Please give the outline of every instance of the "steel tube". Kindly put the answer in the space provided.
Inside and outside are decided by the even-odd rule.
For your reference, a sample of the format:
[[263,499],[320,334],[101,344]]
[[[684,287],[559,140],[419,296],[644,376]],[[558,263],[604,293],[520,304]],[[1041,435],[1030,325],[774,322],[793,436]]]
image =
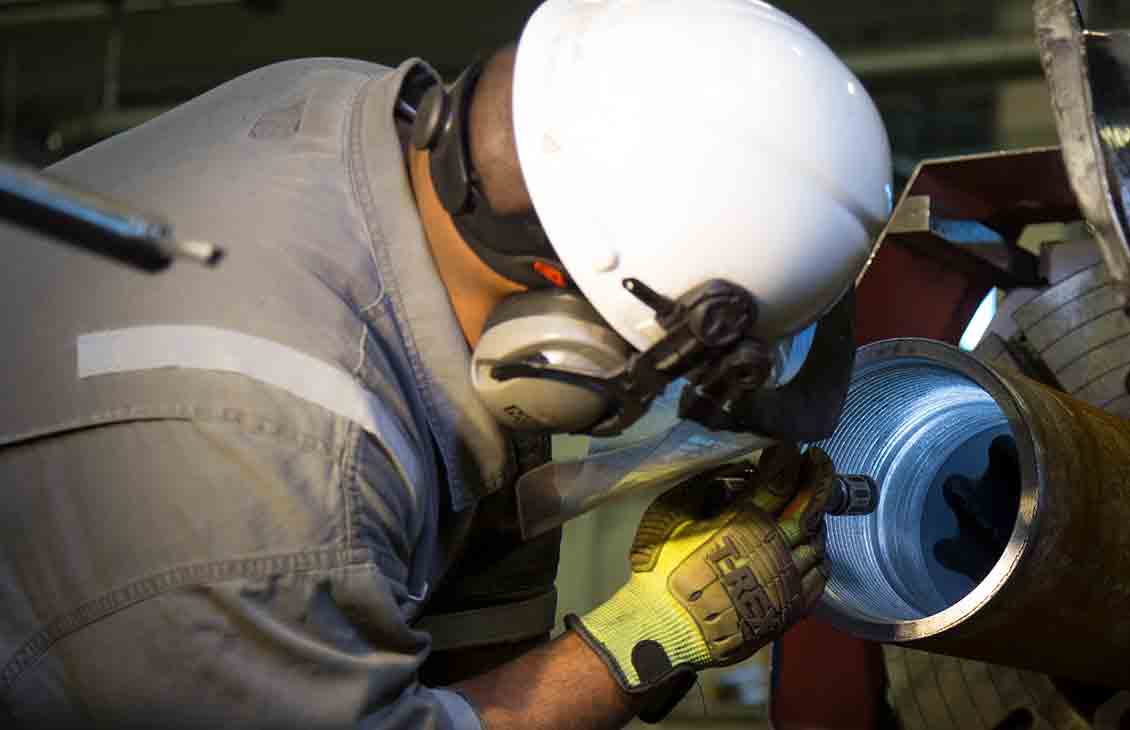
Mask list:
[[[828,518],[829,585],[819,612],[839,628],[861,637],[1115,686],[1130,687],[1130,465],[1130,424],[1012,372],[993,369],[967,354],[939,342],[908,339],[876,343],[860,349],[844,413],[837,434],[823,443],[839,470],[869,475],[882,485],[878,508],[872,515]],[[940,498],[940,484],[953,473],[975,478],[985,467],[987,442],[1002,434],[1012,435],[1019,455],[1020,500],[1008,543],[986,576],[978,582],[950,572],[935,559],[929,546],[941,535],[956,528],[956,518]]]

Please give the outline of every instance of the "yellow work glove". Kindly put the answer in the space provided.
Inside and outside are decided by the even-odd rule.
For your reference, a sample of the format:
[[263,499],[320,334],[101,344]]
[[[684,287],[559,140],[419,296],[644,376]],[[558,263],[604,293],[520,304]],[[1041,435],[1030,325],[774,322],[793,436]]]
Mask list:
[[730,665],[743,660],[779,636],[815,604],[825,587],[823,514],[835,473],[830,458],[816,447],[801,455],[795,446],[782,444],[767,449],[762,456],[752,486],[719,512],[715,496],[698,479],[684,483],[656,499],[643,515],[630,554],[632,577],[613,597],[583,617],[567,616],[566,623],[602,657],[626,692],[648,692],[678,672]]

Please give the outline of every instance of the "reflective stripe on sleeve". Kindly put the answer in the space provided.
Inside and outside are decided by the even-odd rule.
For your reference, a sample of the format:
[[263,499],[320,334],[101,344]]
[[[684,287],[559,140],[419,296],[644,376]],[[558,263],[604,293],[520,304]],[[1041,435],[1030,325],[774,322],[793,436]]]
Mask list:
[[412,440],[383,403],[347,372],[302,352],[269,340],[234,331],[204,326],[180,325],[157,325],[104,331],[80,335],[77,339],[77,375],[81,379],[103,375],[173,367],[236,373],[278,388],[351,421],[378,439],[410,484],[420,484],[423,475]]

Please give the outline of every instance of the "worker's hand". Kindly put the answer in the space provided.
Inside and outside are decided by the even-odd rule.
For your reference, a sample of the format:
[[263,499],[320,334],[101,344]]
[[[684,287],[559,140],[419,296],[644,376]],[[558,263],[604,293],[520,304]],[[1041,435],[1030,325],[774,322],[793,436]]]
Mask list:
[[714,515],[706,511],[712,500],[700,480],[690,480],[658,498],[644,513],[631,550],[632,578],[611,599],[582,618],[570,615],[566,620],[607,663],[626,692],[646,692],[677,672],[729,665],[743,660],[776,638],[815,604],[825,586],[823,515],[835,473],[830,458],[816,447],[801,456],[794,445],[777,445],[763,453],[754,488]]

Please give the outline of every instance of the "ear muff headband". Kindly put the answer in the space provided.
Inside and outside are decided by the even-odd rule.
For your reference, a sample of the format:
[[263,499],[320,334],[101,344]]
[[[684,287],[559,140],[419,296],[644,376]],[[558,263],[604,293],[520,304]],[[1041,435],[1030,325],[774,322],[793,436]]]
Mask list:
[[448,91],[438,82],[424,96],[419,106],[413,130],[413,144],[417,149],[429,151],[431,177],[440,202],[451,216],[458,231],[477,256],[493,270],[504,277],[533,289],[552,287],[571,288],[571,283],[534,212],[504,216],[495,214],[479,187],[479,179],[473,168],[470,152],[469,127],[470,106],[475,86],[482,72],[483,64],[477,60],[463,72]]

